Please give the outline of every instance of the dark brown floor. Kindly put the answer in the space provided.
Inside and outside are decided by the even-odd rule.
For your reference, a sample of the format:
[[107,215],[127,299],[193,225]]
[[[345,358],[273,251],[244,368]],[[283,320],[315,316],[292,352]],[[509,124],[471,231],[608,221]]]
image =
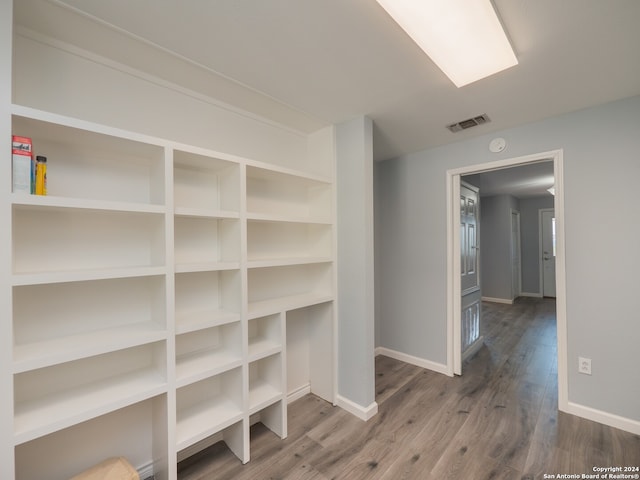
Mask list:
[[209,479],[259,480],[276,479],[338,480],[462,479],[481,480],[541,479],[560,474],[594,474],[593,467],[640,466],[640,437],[557,411],[557,392],[555,302],[549,299],[520,299],[514,306],[483,303],[483,331],[486,345],[464,365],[462,377],[451,378],[382,356],[376,358],[376,398],[380,413],[366,423],[310,394],[289,406],[289,437],[282,441],[259,423],[251,429],[251,461],[244,466],[221,442],[179,465],[179,479],[184,480]]

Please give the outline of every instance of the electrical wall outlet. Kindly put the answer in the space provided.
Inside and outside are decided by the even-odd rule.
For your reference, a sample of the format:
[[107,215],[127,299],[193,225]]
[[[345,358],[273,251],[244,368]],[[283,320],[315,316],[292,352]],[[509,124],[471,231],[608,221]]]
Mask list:
[[588,374],[586,375],[591,375],[591,359],[589,358],[579,357],[578,362],[578,369],[579,373]]

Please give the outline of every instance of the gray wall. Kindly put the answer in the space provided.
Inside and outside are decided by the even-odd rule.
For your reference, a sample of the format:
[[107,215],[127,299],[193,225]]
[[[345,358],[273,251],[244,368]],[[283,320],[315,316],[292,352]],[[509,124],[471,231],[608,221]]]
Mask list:
[[338,241],[338,355],[339,359],[338,386],[339,395],[365,408],[375,403],[374,350],[374,255],[373,242],[374,238],[373,223],[373,158],[372,121],[365,116],[336,126],[337,199],[338,205],[337,223]]
[[524,199],[520,199],[521,226],[521,248],[522,270],[522,293],[526,294],[541,295],[540,285],[539,246],[539,210],[545,208],[554,208],[554,197],[550,195]]
[[482,297],[488,297],[509,300],[513,299],[512,284],[511,253],[511,210],[518,210],[518,199],[510,195],[498,195],[487,197],[481,197],[480,204],[480,268]]
[[[376,260],[379,297],[376,301],[379,345],[434,362],[446,364],[446,274],[446,170],[454,168],[554,150],[563,148],[564,168],[568,350],[568,401],[638,421],[640,420],[640,383],[636,355],[640,338],[640,324],[636,302],[640,251],[637,246],[640,228],[635,220],[638,210],[636,179],[640,176],[640,96],[627,99],[448,145],[419,152],[377,164],[378,173],[376,222],[380,222],[377,240]],[[593,374],[589,376],[577,374],[577,356],[592,358]],[[507,140],[507,148],[499,154],[490,153],[487,147],[490,140],[499,135]]]

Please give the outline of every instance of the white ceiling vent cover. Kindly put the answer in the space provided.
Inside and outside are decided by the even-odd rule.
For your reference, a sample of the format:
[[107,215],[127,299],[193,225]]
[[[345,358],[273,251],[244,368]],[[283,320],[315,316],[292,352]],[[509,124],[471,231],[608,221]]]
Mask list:
[[452,124],[446,126],[452,132],[457,132],[480,125],[487,123],[491,121],[487,114],[483,114],[478,116]]

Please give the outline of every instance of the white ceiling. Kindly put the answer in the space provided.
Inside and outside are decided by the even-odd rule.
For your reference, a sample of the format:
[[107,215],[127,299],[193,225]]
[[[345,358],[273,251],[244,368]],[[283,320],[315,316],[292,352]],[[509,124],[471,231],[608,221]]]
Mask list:
[[[211,82],[188,85],[209,94],[214,86],[213,76],[238,82],[240,88],[224,90],[242,107],[308,132],[325,124],[338,123],[365,113],[374,120],[374,156],[379,160],[526,123],[589,106],[640,94],[640,0],[493,0],[519,58],[519,65],[458,90],[373,0],[135,0],[47,0],[50,5],[69,7],[123,35],[140,40],[148,47],[158,47],[211,73]],[[488,114],[493,122],[454,135],[444,125],[484,113]],[[176,75],[169,63],[164,67],[140,57],[135,65],[154,70],[154,74]],[[134,50],[113,47],[111,55],[133,63]],[[16,2],[16,15],[26,23],[46,20],[29,17],[21,2]],[[267,95],[258,100],[256,91]]]
[[465,176],[463,179],[468,181],[480,189],[480,193],[482,197],[506,194],[512,195],[518,198],[522,199],[540,196],[550,196],[548,189],[554,185],[554,169],[552,160],[543,162],[529,164],[485,172],[478,174]]

